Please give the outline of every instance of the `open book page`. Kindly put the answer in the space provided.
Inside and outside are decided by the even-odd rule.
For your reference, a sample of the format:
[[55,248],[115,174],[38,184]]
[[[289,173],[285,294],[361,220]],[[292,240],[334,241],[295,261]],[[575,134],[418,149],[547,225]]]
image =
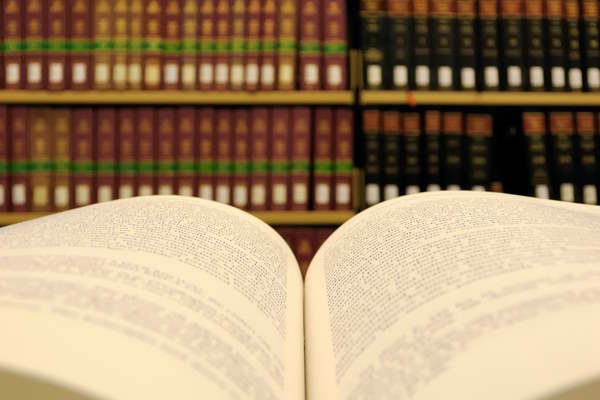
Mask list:
[[532,399],[545,397],[600,376],[600,213],[598,208],[491,193],[442,192],[410,196],[386,202],[367,210],[344,225],[324,244],[311,264],[305,285],[305,324],[308,398],[315,400],[339,398],[352,399]]
[[161,196],[118,201],[96,205],[0,229],[0,368],[38,377],[99,399],[151,399],[246,398],[255,399],[304,398],[304,382],[302,284],[298,266],[290,249],[272,228],[255,218],[234,208],[198,199]]

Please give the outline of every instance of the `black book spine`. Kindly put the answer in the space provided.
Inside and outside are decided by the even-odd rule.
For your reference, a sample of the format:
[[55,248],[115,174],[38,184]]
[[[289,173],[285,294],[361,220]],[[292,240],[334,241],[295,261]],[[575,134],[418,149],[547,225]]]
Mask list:
[[404,151],[403,166],[404,176],[405,194],[411,194],[421,192],[422,181],[421,154],[421,122],[419,113],[408,113],[404,115],[403,133],[404,135]]
[[363,114],[363,129],[365,144],[364,148],[365,152],[365,198],[367,206],[375,205],[381,201],[382,196],[382,177],[381,164],[382,154],[381,147],[382,139],[381,137],[380,110],[365,110]]
[[546,44],[548,55],[548,59],[546,63],[545,78],[546,76],[546,89],[554,91],[563,91],[566,87],[566,76],[565,72],[566,60],[566,48],[565,44],[566,42],[565,21],[562,6],[562,0],[544,0],[544,6],[545,16],[544,21],[546,28]]
[[441,170],[442,172],[441,157],[442,152],[441,143],[441,113],[438,111],[429,111],[425,113],[425,157],[426,179],[426,191],[437,191],[441,190]]
[[545,90],[545,84],[546,80],[545,73],[546,66],[545,57],[544,26],[543,13],[544,7],[543,0],[529,0],[525,2],[525,35],[526,61],[526,86],[528,90],[539,91]]
[[431,74],[431,84],[432,88],[447,90],[454,89],[457,82],[456,47],[457,23],[455,7],[456,8],[455,0],[431,0],[430,4],[431,16],[430,20],[431,41],[432,65],[434,73]]
[[484,90],[498,90],[500,86],[499,67],[500,63],[499,48],[499,37],[498,0],[479,0],[478,18],[479,28],[479,38],[480,60],[481,66],[479,70],[478,80],[480,83],[479,87]]
[[457,28],[458,64],[456,81],[460,82],[458,86],[464,90],[474,90],[477,86],[477,56],[476,54],[477,40],[475,20],[476,14],[476,4],[475,0],[457,0]]
[[387,35],[388,33],[386,54],[387,60],[386,65],[390,67],[386,71],[388,75],[383,79],[390,84],[390,88],[400,90],[414,87],[414,69],[412,59],[412,55],[414,51],[413,44],[413,40],[414,22],[411,13],[410,0],[388,0],[387,5]]
[[546,135],[547,137],[545,116],[542,112],[523,113],[523,123],[529,162],[528,168],[529,186],[529,195],[544,199],[551,199],[553,191],[550,185],[549,171],[548,166],[548,153]]
[[383,129],[384,133],[383,146],[383,173],[384,177],[383,188],[383,199],[386,200],[400,196],[400,185],[401,151],[401,117],[400,112],[394,111],[385,111],[383,114]]
[[578,145],[576,150],[577,170],[578,180],[582,190],[582,201],[587,204],[599,204],[598,199],[597,146],[597,137],[594,113],[590,112],[579,112],[576,114],[577,128],[577,141]]
[[385,29],[385,14],[382,0],[361,0],[361,7],[360,11],[361,23],[361,40],[363,59],[363,71],[365,86],[366,89],[376,90],[384,88],[384,51]]
[[583,64],[585,69],[584,80],[584,86],[587,91],[595,91],[600,90],[600,49],[599,8],[597,0],[582,0],[581,34],[582,38]]
[[501,0],[501,29],[502,43],[501,47],[503,51],[502,55],[503,65],[501,79],[503,88],[507,90],[514,90],[521,91],[524,87],[524,81],[523,77],[524,69],[523,54],[524,56],[523,41],[523,2],[520,0]]
[[551,165],[553,166],[555,181],[555,187],[558,189],[555,194],[557,200],[573,202],[582,200],[578,197],[579,189],[576,184],[575,168],[574,163],[574,152],[573,137],[574,133],[573,122],[573,115],[569,112],[552,112],[550,115],[550,124],[551,140],[553,151]]
[[432,71],[430,46],[431,40],[429,13],[429,7],[428,0],[413,0],[414,40],[414,62],[415,88],[421,90],[432,89]]
[[491,185],[492,155],[493,127],[491,115],[477,114],[469,114],[466,121],[467,139],[467,143],[466,147],[467,151],[466,161],[467,179],[466,188],[479,191],[489,190]]
[[582,64],[581,38],[580,23],[580,9],[578,0],[564,0],[564,13],[566,20],[565,30],[566,32],[566,47],[567,51],[566,55],[568,88],[574,91],[579,91],[583,89],[584,83]]
[[443,145],[444,165],[444,172],[443,187],[448,190],[459,190],[464,186],[463,177],[463,131],[463,117],[461,113],[445,113],[443,124],[444,141]]

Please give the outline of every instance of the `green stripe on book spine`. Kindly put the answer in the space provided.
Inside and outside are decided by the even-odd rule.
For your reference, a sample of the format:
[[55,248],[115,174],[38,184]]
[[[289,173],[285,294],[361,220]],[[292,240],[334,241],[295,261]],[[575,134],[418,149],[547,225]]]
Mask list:
[[334,171],[333,164],[332,162],[328,161],[315,161],[314,164],[314,172],[319,173],[330,173]]
[[58,161],[54,163],[53,167],[55,172],[66,173],[71,172],[71,163],[68,161]]
[[93,173],[94,171],[94,163],[90,162],[76,162],[72,163],[72,169],[73,173],[77,174],[82,173]]
[[351,173],[353,169],[353,165],[352,161],[336,161],[335,166],[335,172],[338,172]]
[[163,162],[159,162],[157,165],[157,171],[161,173],[169,173],[176,172],[177,170],[177,163],[173,161],[167,161]]
[[210,162],[200,162],[196,164],[196,168],[197,172],[202,173],[208,174],[214,172],[215,168],[214,163]]
[[262,173],[268,173],[269,171],[269,162],[267,161],[256,161],[251,163],[251,172]]
[[292,160],[290,169],[292,173],[310,173],[310,162],[308,161],[293,161]]
[[112,173],[116,171],[116,163],[112,161],[101,161],[97,163],[96,168],[97,172],[100,173]]
[[177,169],[179,172],[186,173],[192,173],[196,171],[196,165],[194,161],[184,161],[180,160],[177,164]]
[[278,161],[273,161],[271,164],[271,170],[273,173],[284,174],[290,172],[290,163],[289,163],[285,161],[280,162]]

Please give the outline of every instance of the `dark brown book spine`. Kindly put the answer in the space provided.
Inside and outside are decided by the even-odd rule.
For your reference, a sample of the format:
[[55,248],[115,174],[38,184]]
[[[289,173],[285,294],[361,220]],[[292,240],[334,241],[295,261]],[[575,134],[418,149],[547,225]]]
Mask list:
[[333,110],[330,108],[317,108],[315,111],[314,155],[313,170],[314,176],[313,180],[314,184],[313,195],[313,210],[330,210],[333,206],[333,170],[334,149]]
[[322,85],[321,78],[322,59],[321,46],[321,32],[322,28],[320,20],[321,8],[321,0],[304,0],[300,10],[300,27],[299,25],[300,47],[299,63],[300,71],[300,90],[320,90]]
[[458,39],[457,44],[458,49],[457,60],[457,73],[460,84],[460,88],[464,90],[474,90],[477,86],[477,55],[476,14],[476,0],[457,0],[457,35]]
[[386,41],[384,24],[385,18],[385,13],[384,2],[381,0],[360,0],[360,14],[361,28],[360,26],[361,47],[363,58],[363,76],[364,84],[366,89],[377,90],[384,88],[384,65],[385,57],[384,48]]
[[415,27],[415,35],[414,39],[415,43],[414,55],[415,69],[414,73],[415,77],[415,84],[417,89],[430,89],[432,86],[432,56],[431,52],[432,46],[432,42],[430,24],[430,9],[428,0],[413,0],[413,15]]
[[[545,22],[547,25],[546,32],[547,30],[547,49],[546,76],[547,90],[561,91],[566,88],[567,82],[565,70],[566,60],[566,46],[565,21],[563,11],[563,0],[544,0]],[[527,3],[531,0],[525,2]]]
[[161,88],[162,54],[162,38],[161,33],[163,9],[161,0],[144,0],[144,41],[143,64],[143,88],[146,90],[156,90]]
[[457,23],[456,16],[456,2],[453,0],[430,0],[430,10],[431,16],[430,20],[431,40],[432,64],[434,71],[431,75],[431,87],[446,90],[453,89],[457,81],[456,66],[456,27]]
[[183,0],[182,20],[181,65],[181,84],[183,89],[188,90],[193,90],[197,88],[197,73],[199,62],[199,21],[200,3],[195,0]]
[[549,117],[550,121],[550,129],[552,145],[554,150],[552,165],[555,171],[556,187],[557,188],[556,199],[570,202],[581,201],[575,170],[575,158],[573,138],[574,136],[574,127],[573,114],[570,112],[551,112]]
[[232,0],[232,17],[231,40],[231,56],[230,79],[231,89],[236,90],[240,90],[244,88],[244,72],[246,60],[246,0]]
[[118,160],[118,179],[119,185],[118,198],[130,198],[138,195],[137,187],[137,155],[136,147],[138,140],[136,136],[135,121],[135,110],[131,108],[120,108],[118,111],[118,138],[117,142]]
[[71,208],[73,204],[71,185],[72,170],[71,155],[72,132],[71,131],[71,113],[70,109],[61,107],[56,109],[48,109],[47,114],[47,119],[50,123],[52,141],[53,172],[54,176],[52,182],[53,189],[51,193],[53,207],[54,211],[62,211]]
[[92,32],[91,25],[92,5],[91,0],[72,0],[71,6],[69,26],[70,26],[70,44],[68,76],[70,83],[70,89],[75,90],[89,90],[92,86],[92,58],[91,54],[92,46]]
[[73,135],[71,149],[72,168],[71,195],[75,207],[85,206],[96,202],[96,194],[94,190],[95,162],[94,164],[94,149],[93,108],[73,108],[71,116],[71,130]]
[[426,160],[426,191],[439,191],[441,188],[441,174],[442,170],[441,161],[442,150],[441,143],[442,122],[441,113],[438,111],[429,111],[425,113],[425,154]]
[[197,121],[198,125],[197,130],[199,134],[199,139],[197,143],[199,147],[198,153],[199,157],[198,167],[199,191],[199,197],[209,200],[214,200],[214,191],[215,159],[216,138],[215,131],[215,110],[212,108],[201,108],[198,113]]
[[595,0],[582,0],[582,32],[583,56],[584,66],[586,71],[585,76],[585,86],[587,90],[592,91],[600,90],[600,25],[600,15],[598,2]]
[[47,16],[47,30],[48,34],[47,51],[47,70],[48,74],[47,79],[47,88],[50,90],[65,90],[67,87],[67,45],[68,37],[66,29],[68,28],[67,21],[67,0],[50,0]]
[[92,2],[94,7],[93,26],[93,90],[104,90],[112,88],[112,70],[114,63],[112,40],[114,26],[112,22],[114,17],[113,12],[114,0],[97,0]]
[[227,108],[217,110],[216,121],[216,142],[216,165],[215,188],[215,200],[224,204],[231,204],[232,172],[232,143],[233,141],[232,110]]
[[5,212],[10,210],[9,185],[9,162],[10,162],[8,125],[8,110],[6,106],[0,106],[0,212]]
[[413,69],[413,39],[414,29],[411,8],[411,0],[389,0],[387,3],[387,12],[388,26],[386,46],[386,73],[388,76],[383,80],[390,83],[390,88],[400,90],[409,88],[409,85],[412,80],[409,75]]
[[480,77],[481,87],[485,90],[498,90],[500,86],[500,80],[499,67],[500,63],[499,30],[498,5],[498,0],[479,0],[479,8],[478,12],[479,24],[480,68]]
[[200,39],[200,46],[201,52],[199,58],[199,84],[201,90],[212,90],[215,86],[214,71],[216,40],[216,0],[202,0],[200,14],[200,27],[199,31]]
[[382,158],[383,149],[382,145],[383,137],[381,134],[382,127],[381,118],[381,111],[368,109],[363,112],[363,128],[364,142],[365,178],[365,200],[367,206],[371,206],[380,202],[382,198],[382,166],[380,162]]
[[315,241],[313,228],[298,228],[295,232],[295,247],[294,252],[297,258],[302,276],[305,277],[309,266],[315,254]]
[[290,249],[295,252],[295,230],[297,229],[293,228],[275,227],[276,232],[283,238]]
[[10,109],[10,120],[9,124],[10,134],[10,149],[11,159],[10,170],[11,197],[12,211],[17,212],[26,212],[31,210],[31,197],[30,170],[28,167],[31,161],[31,154],[28,135],[28,110],[24,107],[15,107]]
[[44,40],[46,39],[46,17],[47,13],[46,6],[47,1],[41,0],[30,1],[24,2],[25,11],[24,28],[25,39],[24,43],[25,59],[25,76],[26,80],[25,84],[25,88],[29,90],[40,90],[46,87],[45,83],[47,62]]
[[174,108],[159,108],[157,114],[158,121],[157,142],[155,156],[157,191],[158,195],[171,195],[175,193],[175,188],[177,167],[175,150],[177,141],[175,116],[176,112]]
[[136,109],[137,143],[137,190],[136,192],[138,196],[145,196],[152,195],[157,193],[156,184],[156,159],[155,155],[156,151],[156,128],[155,109],[148,107]]
[[443,187],[448,190],[459,190],[464,186],[463,179],[463,159],[462,155],[463,139],[463,117],[462,113],[456,112],[447,112],[443,114],[443,137],[444,141],[443,146],[443,173],[444,177],[443,182]]
[[23,50],[24,44],[23,35],[24,31],[21,14],[25,12],[24,8],[25,4],[18,0],[8,0],[3,3],[3,22],[5,78],[4,80],[5,88],[14,90],[24,88],[24,61]]
[[291,210],[308,210],[309,204],[309,195],[310,191],[309,187],[311,167],[310,169],[312,143],[311,136],[311,110],[306,107],[297,107],[292,109],[292,117],[291,121],[292,127],[292,153],[290,174],[291,184],[290,197]]
[[276,211],[286,210],[290,208],[289,203],[289,197],[290,177],[289,170],[291,142],[291,112],[290,108],[278,107],[272,110],[271,118],[272,117],[271,127],[272,136],[270,141],[272,144],[272,150],[270,163],[271,171],[271,210]]
[[144,22],[144,0],[130,0],[128,11],[128,35],[127,58],[127,89],[141,89],[143,82],[143,58],[145,41],[144,34],[145,25]]
[[117,127],[117,121],[116,110],[113,108],[99,108],[96,113],[96,139],[97,143],[96,148],[96,177],[97,193],[96,198],[98,202],[106,202],[117,198],[117,182],[116,178],[117,166],[117,137],[116,133]]
[[334,195],[334,209],[339,210],[351,210],[353,207],[353,187],[352,183],[353,173],[353,154],[354,148],[353,144],[354,140],[353,119],[353,115],[352,110],[345,108],[340,108],[335,110],[335,139],[334,141],[335,147],[334,188],[333,197]]
[[382,167],[383,199],[388,200],[400,196],[401,167],[400,165],[401,147],[401,127],[402,117],[400,111],[383,111],[383,123],[382,158]]
[[277,56],[277,77],[279,90],[294,90],[297,86],[297,81],[296,72],[298,44],[297,31],[298,26],[297,22],[298,4],[298,0],[279,0],[278,3],[279,10],[277,27],[278,31]]
[[523,118],[524,132],[526,136],[529,162],[529,171],[530,195],[540,198],[547,199],[551,198],[553,191],[550,184],[548,165],[548,153],[545,139],[546,133],[546,124],[545,115],[540,112],[529,112],[523,114]]
[[55,140],[52,136],[51,128],[49,122],[50,110],[43,108],[37,107],[28,110],[28,140],[31,165],[30,173],[31,211],[51,211],[53,207],[52,200],[52,149],[53,145],[51,141]]
[[276,59],[276,46],[277,32],[276,28],[277,22],[277,13],[275,0],[262,0],[261,9],[262,14],[261,23],[261,49],[260,90],[274,90],[276,81],[276,71],[275,67]]
[[582,187],[582,201],[586,204],[598,204],[598,200],[597,148],[596,139],[597,133],[596,120],[593,112],[576,112],[576,118],[577,132],[579,141],[578,152],[579,156],[578,169],[579,181]]
[[259,86],[260,76],[261,33],[261,15],[261,5],[260,0],[248,0],[247,19],[247,51],[245,75],[245,88],[250,91],[257,90]]
[[404,161],[403,165],[405,190],[405,194],[413,194],[421,191],[423,177],[423,173],[421,165],[421,134],[422,132],[420,114],[416,113],[408,113],[404,115],[403,123],[404,122],[403,132],[404,136]]
[[231,9],[229,0],[216,0],[216,50],[214,65],[215,81],[215,90],[226,90],[230,89],[230,81],[231,41],[231,22],[230,24]]
[[128,0],[116,0],[114,10],[112,44],[113,55],[111,77],[111,84],[112,88],[122,90],[127,88],[128,82],[127,76],[128,50],[128,37],[129,33],[128,18]]
[[324,75],[323,82],[326,90],[343,90],[347,88],[348,82],[348,52],[347,45],[348,41],[347,30],[347,21],[346,0],[323,0],[324,6],[324,33],[323,48],[324,58],[323,62],[324,66]]
[[252,137],[251,154],[252,158],[251,167],[250,209],[254,211],[262,211],[270,209],[270,190],[269,155],[270,155],[269,142],[269,110],[265,108],[253,108],[251,118],[252,122],[251,133]]
[[182,0],[163,0],[164,8],[164,17],[162,23],[162,38],[163,61],[162,88],[169,90],[177,90],[181,88],[181,49],[180,49],[182,34],[181,30],[182,4]]
[[[503,68],[501,80],[503,88],[509,90],[523,90],[524,86],[524,52],[523,17],[524,13],[522,0],[501,0],[500,7],[500,13],[501,17],[500,21],[502,40],[501,44],[502,54]],[[541,87],[543,87],[543,69],[539,69],[529,70],[529,81],[532,87],[532,82],[538,87],[541,79]],[[528,43],[528,55],[531,51],[530,46]],[[530,18],[526,19],[530,25]]]
[[466,124],[468,141],[467,146],[467,158],[466,162],[467,178],[467,182],[465,186],[469,189],[477,191],[483,191],[493,189],[491,186],[492,151],[493,123],[491,115],[479,114],[468,114]]
[[566,35],[565,39],[566,47],[566,57],[568,88],[574,91],[579,91],[583,89],[584,85],[584,81],[582,63],[582,50],[580,45],[581,41],[580,20],[580,9],[578,0],[564,0],[563,7],[563,11],[566,19],[565,28]]
[[196,138],[196,132],[195,109],[192,107],[179,107],[177,111],[176,119],[177,125],[176,158],[177,175],[176,186],[176,194],[183,196],[194,196],[197,191],[197,182],[195,170],[196,166],[195,160]]
[[544,37],[544,30],[543,19],[544,15],[543,0],[533,0],[531,1],[525,1],[525,45],[526,67],[527,71],[525,81],[527,82],[526,86],[531,90],[544,90],[546,78],[543,71],[546,67],[546,59]]
[[234,117],[234,154],[233,177],[233,197],[232,202],[234,206],[243,209],[248,209],[249,201],[249,188],[250,184],[249,180],[250,172],[250,131],[249,126],[250,122],[249,117],[249,111],[246,109],[236,109]]

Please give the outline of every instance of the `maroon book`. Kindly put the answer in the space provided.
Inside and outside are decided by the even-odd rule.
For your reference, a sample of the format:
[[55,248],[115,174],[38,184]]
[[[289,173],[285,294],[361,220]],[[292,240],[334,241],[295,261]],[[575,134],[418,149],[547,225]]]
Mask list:
[[117,127],[116,123],[117,119],[115,108],[99,108],[96,113],[96,167],[96,200],[99,202],[104,202],[116,199],[117,189],[116,173],[117,159],[116,136],[115,132]]
[[249,126],[250,122],[248,109],[236,109],[234,119],[235,123],[234,130],[234,154],[233,177],[233,205],[242,209],[248,209],[249,201],[249,194],[250,152],[250,131]]
[[54,136],[49,122],[50,114],[50,109],[39,107],[28,109],[28,115],[27,130],[30,158],[31,211],[43,211],[47,212],[52,210],[52,171],[50,166],[53,160],[51,141],[54,141]]
[[278,41],[277,52],[277,72],[278,90],[292,90],[296,89],[297,83],[297,48],[298,44],[297,31],[298,25],[297,14],[299,5],[297,0],[282,0],[278,2],[279,12],[277,18]]
[[197,183],[195,171],[195,151],[196,147],[195,142],[196,138],[195,131],[196,126],[195,117],[195,109],[192,107],[181,107],[177,109],[176,121],[177,123],[177,141],[175,142],[176,148],[175,153],[177,162],[176,165],[177,170],[176,189],[176,194],[184,196],[194,196],[197,191]]
[[216,165],[215,188],[215,200],[225,204],[231,204],[231,196],[232,176],[231,172],[232,160],[232,143],[233,139],[232,124],[232,110],[225,108],[217,110],[216,121]]
[[253,108],[251,118],[252,123],[251,132],[252,137],[251,144],[251,154],[252,158],[251,177],[250,209],[254,211],[264,211],[270,209],[270,178],[268,162],[270,153],[269,144],[269,110],[266,108]]
[[182,0],[163,0],[164,16],[162,26],[163,70],[163,74],[162,78],[163,84],[163,88],[169,90],[176,90],[180,88],[181,77],[181,58],[179,46],[181,42],[181,31],[182,27],[181,23],[182,5]]
[[313,258],[321,247],[330,236],[335,232],[335,228],[327,227],[320,227],[318,228],[314,228],[315,232],[314,231],[315,242]]
[[276,59],[276,48],[277,32],[276,28],[277,22],[277,16],[275,0],[262,0],[261,10],[262,14],[261,23],[261,51],[260,86],[261,90],[272,90],[275,88],[276,76],[276,71],[275,67]]
[[130,2],[127,0],[115,0],[113,16],[111,23],[113,24],[112,35],[112,57],[111,85],[113,89],[122,90],[126,89],[128,84],[127,79],[127,71],[129,39],[129,28],[128,23],[129,19],[128,7]]
[[27,108],[23,107],[15,107],[10,109],[10,123],[9,123],[11,138],[10,142],[11,164],[10,172],[12,211],[17,212],[26,212],[31,210],[31,197],[30,174],[28,170],[28,166],[31,161],[30,144],[29,146],[27,123]]
[[244,72],[246,61],[245,53],[246,49],[246,0],[232,0],[231,45],[230,74],[230,86],[232,90],[240,90],[244,88],[245,79],[244,78]]
[[160,89],[161,85],[162,57],[161,49],[162,45],[161,29],[163,12],[162,7],[162,0],[145,0],[144,5],[144,42],[145,40],[143,59],[143,88],[146,90],[155,90]]
[[90,42],[92,37],[91,30],[91,14],[92,7],[91,0],[77,0],[70,9],[69,33],[71,49],[68,56],[69,60],[69,65],[66,76],[70,84],[70,89],[77,90],[87,90],[91,89],[91,83],[92,69],[91,64],[92,60],[90,48]]
[[276,227],[275,229],[278,234],[283,238],[289,247],[292,251],[295,251],[295,228],[281,227]]
[[215,14],[215,4],[216,0],[202,0],[200,12],[200,27],[199,31],[201,48],[201,53],[199,59],[199,85],[201,90],[210,90],[214,89],[214,62],[215,58],[213,49],[216,31]]
[[303,279],[305,277],[310,263],[312,260],[316,250],[315,245],[316,240],[315,235],[314,228],[298,228],[295,232],[295,247],[294,252],[298,261]]
[[67,86],[66,74],[67,68],[67,41],[68,39],[66,30],[68,26],[67,23],[67,0],[52,0],[50,4],[46,18],[48,22],[47,34],[48,38],[47,55],[47,70],[48,74],[47,79],[47,88],[50,90],[65,90]]
[[349,210],[353,209],[352,194],[353,153],[353,143],[354,139],[353,124],[353,115],[352,110],[345,108],[340,108],[335,111],[335,142],[334,187],[334,209],[339,210]]
[[333,138],[333,110],[330,108],[317,108],[315,112],[315,145],[313,169],[314,171],[314,189],[313,208],[316,210],[328,210],[332,209],[333,203],[332,189],[333,185]]
[[144,0],[126,0],[129,4],[127,22],[128,41],[127,62],[127,89],[138,90],[142,88],[143,80],[144,37],[145,28],[144,23]]
[[175,108],[159,108],[157,113],[158,115],[158,126],[157,145],[155,161],[157,173],[157,180],[158,194],[163,195],[170,195],[175,193],[176,164],[175,155],[175,145],[177,142],[176,133]]
[[8,110],[6,106],[0,106],[0,211],[4,212],[9,210],[9,172],[9,147],[7,123],[8,121]]
[[46,20],[47,10],[45,10],[46,1],[29,1],[25,2],[24,11],[25,18],[24,23],[25,55],[25,88],[31,90],[40,90],[46,87],[45,82],[47,65],[46,52],[44,48],[43,42],[46,37]]
[[72,170],[71,196],[74,200],[74,206],[77,207],[88,205],[96,202],[96,194],[94,190],[94,156],[93,152],[94,148],[93,108],[73,108],[71,116],[71,129],[73,137],[71,148]]
[[155,110],[150,107],[145,107],[136,109],[137,143],[138,147],[137,152],[138,159],[137,168],[137,196],[144,196],[152,195],[157,193],[155,177],[155,149],[156,145],[155,136],[156,125],[155,116]]
[[292,146],[291,123],[291,112],[290,108],[278,107],[273,109],[271,126],[272,136],[270,141],[272,146],[271,158],[270,162],[271,168],[271,210],[278,211],[290,209],[289,203],[290,199],[289,193],[290,181],[289,167],[291,155],[290,152]]
[[118,179],[119,185],[118,196],[120,199],[133,197],[139,194],[136,192],[137,181],[136,183],[137,173],[136,165],[137,163],[136,144],[138,140],[136,136],[135,121],[135,110],[132,108],[120,108],[118,111],[118,138],[117,142],[118,160]]
[[322,85],[321,78],[322,59],[321,46],[321,0],[305,0],[300,8],[300,24],[299,28],[300,42],[300,56],[299,60],[300,70],[300,90],[320,90]]
[[323,48],[324,54],[324,74],[323,81],[326,90],[343,90],[347,88],[348,75],[347,52],[347,44],[348,40],[346,27],[347,25],[346,0],[322,0],[324,8],[323,16],[324,20],[323,26],[324,28]]
[[199,49],[197,45],[197,41],[199,36],[199,8],[200,4],[195,0],[182,0],[183,4],[182,11],[182,32],[181,81],[182,89],[189,90],[195,90],[197,87],[197,80],[199,60]]
[[214,129],[215,125],[215,110],[212,108],[201,108],[197,115],[197,125],[198,139],[197,144],[199,148],[197,153],[198,155],[198,174],[199,196],[205,199],[214,200],[214,171],[215,153],[214,149],[216,146],[215,133]]
[[246,90],[253,91],[258,89],[259,85],[260,67],[261,31],[261,4],[260,0],[248,0],[247,23],[247,47],[246,60],[245,83]]
[[230,82],[229,78],[230,72],[230,60],[231,56],[230,52],[231,30],[230,16],[231,12],[229,0],[216,0],[216,54],[214,62],[215,82],[215,90],[226,90],[230,89]]
[[70,108],[64,107],[53,109],[49,109],[46,113],[46,118],[49,122],[50,133],[52,148],[51,152],[53,164],[53,171],[54,175],[50,186],[52,187],[51,194],[53,207],[53,211],[62,211],[71,208],[73,203],[71,196],[71,142],[72,138],[71,125],[71,112]]
[[17,0],[11,0],[3,4],[3,19],[2,23],[4,40],[4,70],[5,74],[4,78],[5,88],[14,90],[24,88],[24,59],[22,51],[23,29],[21,13],[24,13],[24,8],[25,4]]
[[292,210],[308,210],[309,206],[309,194],[311,152],[312,143],[311,136],[311,110],[306,107],[297,107],[292,110],[292,151],[290,171],[291,188],[290,193],[290,205]]
[[93,70],[92,74],[93,78],[93,84],[92,86],[94,90],[106,90],[112,88],[112,76],[114,61],[114,55],[112,49],[114,26],[113,22],[115,16],[114,11],[113,2],[108,0],[96,0],[91,3],[94,7],[93,22]]

